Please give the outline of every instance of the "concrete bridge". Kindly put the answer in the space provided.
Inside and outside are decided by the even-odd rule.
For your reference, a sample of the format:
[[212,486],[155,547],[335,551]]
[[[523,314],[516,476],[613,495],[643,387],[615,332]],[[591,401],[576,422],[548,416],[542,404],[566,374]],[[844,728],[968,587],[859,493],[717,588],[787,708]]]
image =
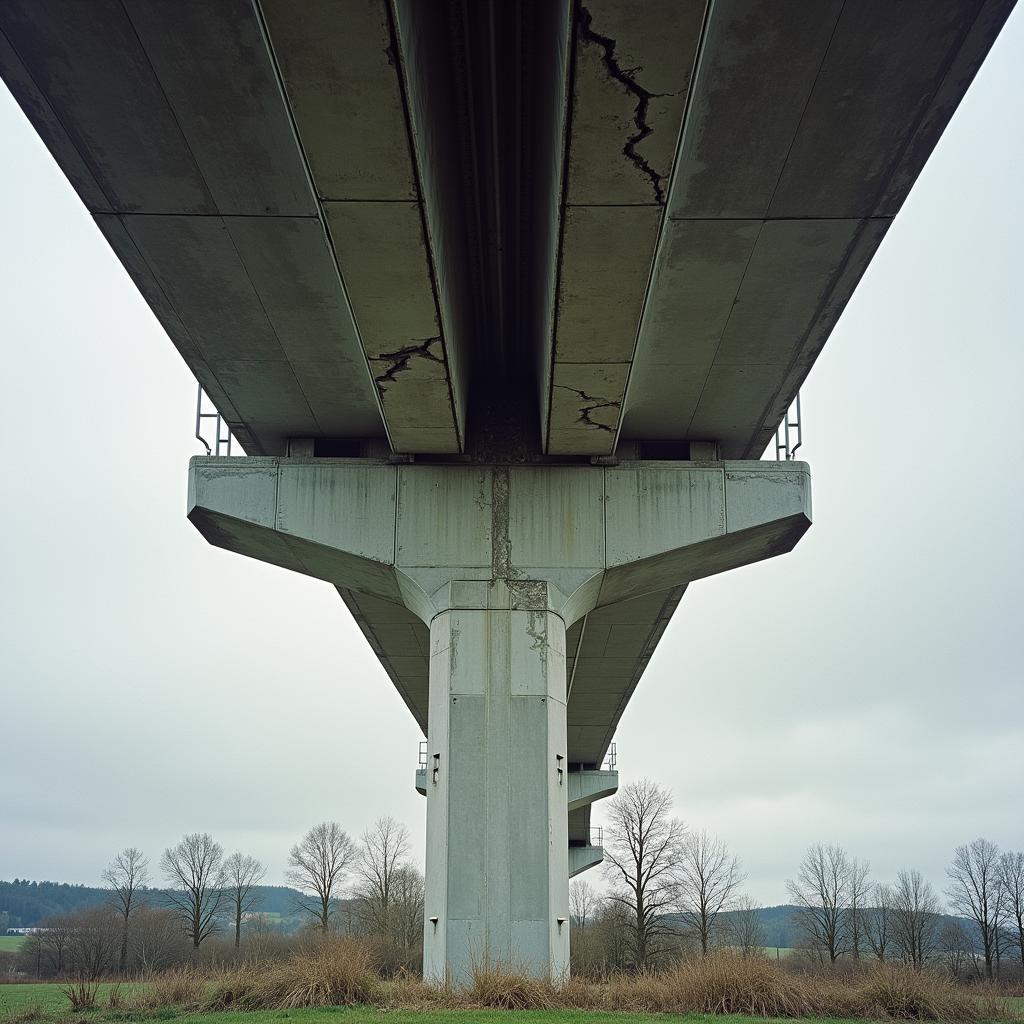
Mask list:
[[758,461],[1009,13],[1011,0],[305,0],[6,0],[0,7],[0,73],[249,458],[192,460],[188,517],[211,543],[334,583],[428,740],[427,763],[416,782],[427,798],[425,976],[464,978],[474,957],[516,961],[555,977],[568,970],[568,875],[601,860],[589,840],[591,803],[615,791],[616,775],[600,770],[616,725],[687,585],[706,576],[790,551],[810,524],[809,474],[803,463]]

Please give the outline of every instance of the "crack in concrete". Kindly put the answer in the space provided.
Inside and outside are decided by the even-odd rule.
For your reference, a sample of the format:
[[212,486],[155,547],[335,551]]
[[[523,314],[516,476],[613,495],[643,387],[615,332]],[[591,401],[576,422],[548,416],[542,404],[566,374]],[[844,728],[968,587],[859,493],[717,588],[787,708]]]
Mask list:
[[550,645],[547,638],[547,630],[546,613],[532,610],[528,612],[526,631],[531,640],[530,651],[539,652],[542,671],[546,666],[546,656]]
[[443,365],[445,360],[430,351],[431,346],[441,342],[440,336],[424,339],[418,344],[407,346],[390,353],[380,353],[373,361],[392,361],[385,373],[374,376],[375,383],[381,394],[385,394],[387,389],[384,385],[395,381],[397,374],[409,370],[412,359],[418,357]]
[[621,409],[621,401],[606,400],[596,396],[591,396],[581,390],[564,385],[556,384],[552,387],[570,391],[579,397],[581,402],[588,403],[579,407],[579,416],[576,422],[605,431],[614,433],[615,428],[611,426],[592,420],[589,415],[597,409],[608,408]]
[[585,41],[598,45],[602,51],[602,59],[609,77],[623,86],[629,94],[636,97],[633,119],[637,131],[628,138],[622,149],[622,154],[650,180],[658,205],[665,205],[665,195],[662,184],[666,176],[656,172],[645,158],[636,151],[636,146],[653,133],[654,129],[647,121],[650,99],[672,96],[676,93],[652,93],[638,83],[634,76],[643,70],[642,66],[625,69],[620,66],[615,54],[616,40],[596,32],[592,27],[592,15],[582,3],[579,8],[579,25],[581,36]]
[[508,467],[495,467],[492,474],[491,523],[492,557],[492,579],[502,579],[508,582],[521,576],[521,571],[512,566],[512,550],[509,527],[510,505],[510,479]]

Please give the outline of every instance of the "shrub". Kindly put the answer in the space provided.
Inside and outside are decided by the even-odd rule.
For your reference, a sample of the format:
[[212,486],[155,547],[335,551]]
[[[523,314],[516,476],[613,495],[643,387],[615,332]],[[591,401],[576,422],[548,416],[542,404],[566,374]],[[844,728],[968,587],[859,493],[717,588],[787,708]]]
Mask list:
[[78,980],[64,986],[62,990],[70,1002],[72,1010],[76,1011],[90,1010],[95,1008],[99,987],[97,982],[84,980]]
[[113,1010],[121,1010],[125,1005],[124,994],[122,990],[120,982],[116,982],[109,989],[107,995],[107,1008]]

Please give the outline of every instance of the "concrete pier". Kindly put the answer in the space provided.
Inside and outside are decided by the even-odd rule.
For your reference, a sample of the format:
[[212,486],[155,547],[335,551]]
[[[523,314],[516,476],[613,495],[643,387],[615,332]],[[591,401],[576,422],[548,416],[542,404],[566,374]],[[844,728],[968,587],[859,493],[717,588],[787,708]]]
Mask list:
[[560,615],[550,609],[546,584],[497,579],[490,581],[453,581],[449,587],[450,607],[436,614],[431,624],[429,739],[427,763],[427,826],[424,976],[430,981],[464,981],[473,962],[517,963],[534,973],[561,976],[569,967],[565,625]]
[[[475,963],[511,963],[556,979],[566,976],[569,962],[568,877],[600,862],[599,848],[569,844],[568,813],[614,792],[618,777],[576,757],[567,730],[566,632],[570,626],[594,611],[790,550],[810,523],[809,475],[805,464],[753,462],[633,462],[607,466],[416,465],[366,459],[252,458],[241,460],[196,458],[190,468],[189,519],[216,545],[332,582],[377,601],[406,607],[429,628],[426,770],[417,778],[427,797],[425,976],[432,981],[466,981]],[[416,713],[418,696],[403,694]]]

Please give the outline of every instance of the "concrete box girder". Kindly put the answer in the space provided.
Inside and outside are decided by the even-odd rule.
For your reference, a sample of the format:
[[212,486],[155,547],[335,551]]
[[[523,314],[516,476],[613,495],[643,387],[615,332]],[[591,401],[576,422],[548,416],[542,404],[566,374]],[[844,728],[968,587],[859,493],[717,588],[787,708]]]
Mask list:
[[[761,454],[1014,5],[1012,0],[941,0],[934,4],[779,0],[605,0],[499,5],[497,21],[469,4],[455,20],[436,18],[416,0],[310,0],[299,17],[285,0],[174,5],[146,0],[11,0],[0,7],[0,72],[165,329],[249,454],[282,454],[290,437],[385,441],[404,453],[455,453],[487,445],[495,425],[468,406],[497,389],[501,408],[523,409],[523,393],[536,395],[539,425],[515,442],[555,454],[609,455],[620,441],[716,442],[725,459]],[[532,69],[524,89],[508,87],[510,62]]]

